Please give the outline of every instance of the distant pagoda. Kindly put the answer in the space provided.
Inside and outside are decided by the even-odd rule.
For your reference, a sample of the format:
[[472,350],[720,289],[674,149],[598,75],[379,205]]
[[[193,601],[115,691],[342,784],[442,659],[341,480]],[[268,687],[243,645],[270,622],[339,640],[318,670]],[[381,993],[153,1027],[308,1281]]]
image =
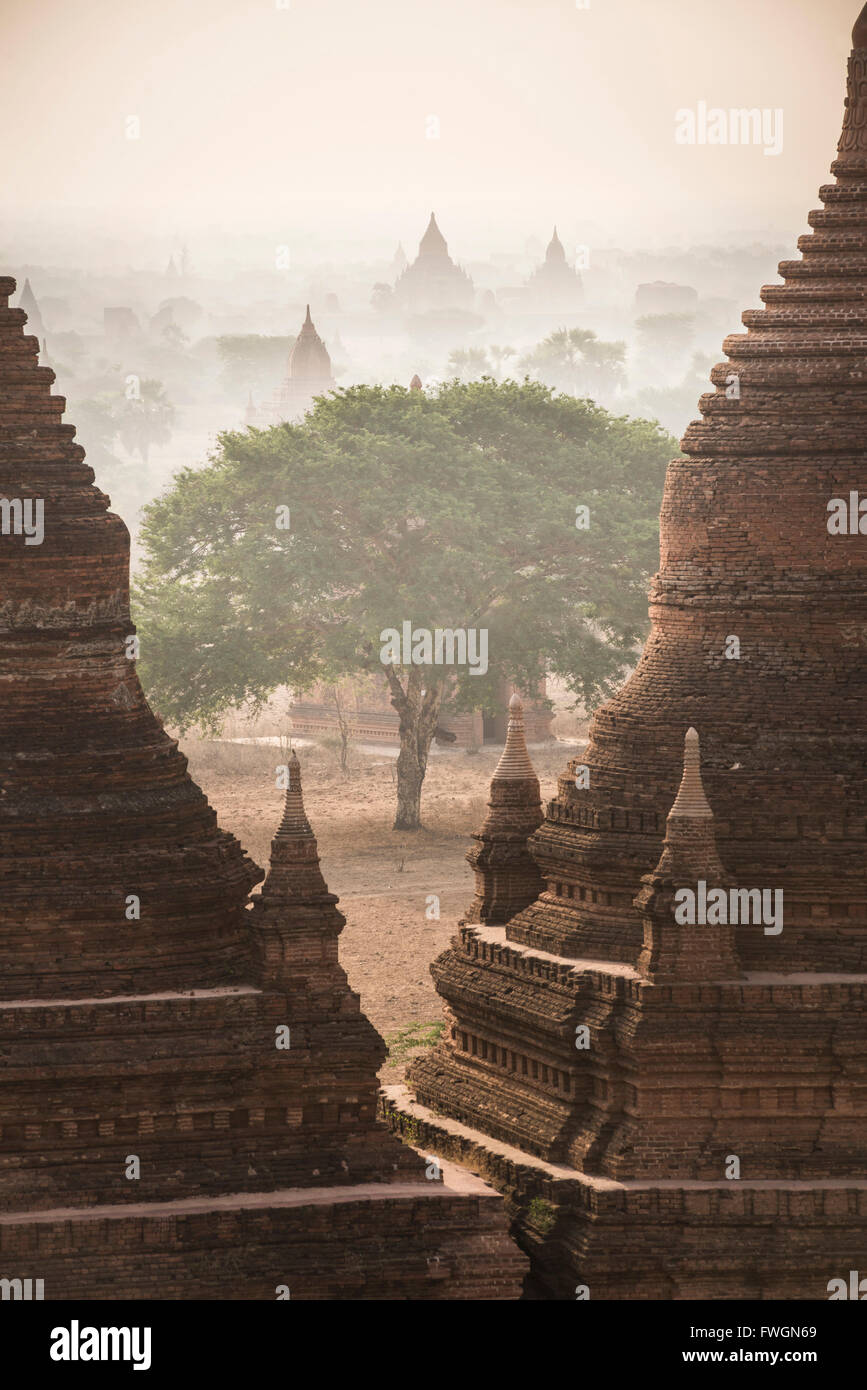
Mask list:
[[[867,708],[867,538],[859,524],[867,457],[867,6],[855,27],[844,126],[830,184],[799,243],[803,258],[780,265],[782,283],[762,290],[763,309],[743,314],[748,333],[730,336],[679,458],[669,466],[661,512],[661,566],[651,593],[652,630],[634,675],[594,719],[588,748],[570,764],[530,846],[545,889],[503,926],[468,920],[432,972],[448,1008],[444,1041],[412,1066],[415,1099],[393,1091],[393,1122],[463,1155],[509,1194],[539,1283],[554,1296],[628,1299],[827,1298],[830,1281],[863,1267],[867,1240]],[[548,1203],[550,1234],[539,1231],[536,1198]]]
[[244,422],[265,425],[299,421],[311,409],[316,397],[328,394],[335,386],[330,355],[312,320],[310,308],[307,304],[305,320],[289,353],[286,376],[281,384],[259,409],[251,412],[249,404]]
[[418,257],[398,275],[394,290],[394,304],[405,311],[419,314],[448,309],[471,309],[474,297],[472,279],[449,256],[447,243],[437,224],[435,215],[432,211],[428,226],[419,244]]
[[0,546],[0,1232],[3,1278],[43,1279],[45,1298],[274,1299],[287,1288],[292,1299],[515,1298],[526,1262],[508,1238],[501,1199],[482,1186],[458,1193],[426,1172],[422,1157],[402,1148],[375,1119],[376,1074],[385,1046],[363,1014],[338,962],[337,939],[344,920],[322,878],[315,839],[304,811],[297,758],[288,763],[286,804],[262,893],[248,905],[249,889],[264,876],[218,822],[180,752],[147,705],[135,669],[135,635],[128,604],[129,533],[100,490],[51,387],[55,373],[37,364],[37,338],[24,334],[25,313],[7,306],[16,282],[0,277],[0,497],[5,503]]
[[24,286],[21,292],[18,307],[25,312],[30,331],[43,341],[45,337],[45,328],[40,309],[30,282],[29,278],[25,278]]
[[580,274],[568,263],[565,249],[559,237],[555,225],[552,237],[547,247],[544,261],[534,272],[527,285],[526,295],[537,307],[555,309],[567,312],[583,303],[583,286]]

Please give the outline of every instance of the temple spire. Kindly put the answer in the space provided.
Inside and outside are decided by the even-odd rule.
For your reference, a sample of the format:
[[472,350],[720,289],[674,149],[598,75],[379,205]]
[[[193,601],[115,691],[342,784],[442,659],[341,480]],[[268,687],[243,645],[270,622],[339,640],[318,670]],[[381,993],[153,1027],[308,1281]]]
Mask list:
[[557,228],[555,224],[552,237],[546,251],[546,261],[550,262],[555,261],[565,263],[565,249],[558,235]]
[[300,762],[294,749],[290,753],[287,764],[288,772],[288,782],[285,796],[283,817],[276,833],[276,839],[296,838],[300,836],[313,838],[313,833],[303,803]]
[[515,692],[509,703],[510,716],[505,746],[492,778],[488,814],[480,831],[473,834],[476,843],[466,855],[475,873],[475,895],[466,916],[467,922],[506,923],[537,898],[544,885],[538,868],[526,843],[542,821],[540,786],[526,747],[522,702]]
[[[321,871],[317,843],[304,807],[300,763],[293,749],[286,763],[288,777],[282,818],[271,844],[270,868],[262,888],[263,899],[282,898],[294,903],[336,904],[338,898],[329,892]],[[343,917],[335,911],[334,918],[340,918],[335,931],[342,930]]]
[[442,256],[448,256],[448,249],[446,240],[439,228],[436,221],[435,214],[432,210],[428,226],[419,244],[419,254],[423,256],[429,255]]
[[290,380],[316,382],[312,394],[323,394],[333,383],[331,359],[324,342],[316,330],[312,318],[309,304],[307,304],[305,319],[290,352],[288,362],[288,376]]
[[686,881],[693,877],[722,882],[724,871],[718,855],[714,814],[705,794],[700,767],[700,742],[697,730],[690,726],[684,738],[683,772],[677,796],[667,818],[663,853],[656,871],[669,871]]
[[728,878],[718,855],[715,818],[703,787],[700,766],[700,742],[697,730],[690,726],[684,740],[683,773],[678,793],[667,819],[662,854],[655,870],[641,878],[641,888],[634,901],[643,919],[644,943],[638,958],[638,971],[648,980],[659,983],[681,980],[716,980],[738,977],[740,970],[733,927],[726,916],[725,923],[680,922],[675,913],[678,892],[685,889],[695,893],[697,901],[701,894],[716,889],[727,889]]
[[698,732],[694,727],[690,727],[685,736],[683,774],[675,802],[668,816],[688,816],[700,818],[713,818],[713,813],[706,797],[700,771],[700,744]]
[[516,691],[511,697],[509,704],[509,719],[504,749],[494,773],[494,780],[514,780],[533,779],[538,787],[538,779],[529,756],[526,744],[522,701]]
[[838,159],[831,169],[838,177],[853,174],[861,176],[867,163],[867,5],[864,6],[854,26],[852,38],[853,48],[848,61],[848,76],[843,128],[838,147]]
[[36,335],[40,340],[44,339],[45,331],[40,309],[31,285],[29,278],[25,278],[24,286],[19,301],[19,307],[24,310],[27,315],[27,332]]
[[293,749],[286,763],[288,777],[282,818],[271,843],[270,865],[260,896],[253,899],[251,926],[258,960],[260,985],[267,988],[298,988],[300,981],[307,996],[325,994],[342,1000],[341,1008],[358,1013],[357,995],[346,996],[346,978],[338,959],[338,939],[346,920],[337,907],[338,897],[329,891],[321,870],[317,842],[304,807],[299,758]]

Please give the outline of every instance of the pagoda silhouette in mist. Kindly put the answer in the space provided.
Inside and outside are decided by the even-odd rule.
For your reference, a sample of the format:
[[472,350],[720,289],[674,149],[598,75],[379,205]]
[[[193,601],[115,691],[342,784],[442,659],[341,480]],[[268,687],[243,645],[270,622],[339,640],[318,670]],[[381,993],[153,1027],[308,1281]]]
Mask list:
[[428,226],[420,241],[417,258],[399,274],[394,287],[394,304],[402,310],[417,313],[425,313],[451,309],[471,309],[474,298],[473,283],[468,274],[454,262],[448,252],[448,246],[432,211]]

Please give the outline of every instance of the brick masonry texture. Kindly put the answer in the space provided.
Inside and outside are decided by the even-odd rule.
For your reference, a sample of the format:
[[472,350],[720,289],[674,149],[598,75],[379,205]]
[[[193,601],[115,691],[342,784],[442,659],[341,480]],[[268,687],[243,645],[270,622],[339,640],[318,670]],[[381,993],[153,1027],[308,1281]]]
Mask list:
[[[33,545],[10,531],[0,543],[0,1277],[43,1278],[46,1298],[274,1298],[276,1284],[289,1284],[293,1298],[516,1298],[527,1263],[509,1237],[501,1198],[491,1191],[452,1190],[426,1177],[424,1159],[399,1143],[376,1118],[377,1072],[385,1050],[338,963],[338,936],[345,922],[322,877],[314,835],[304,812],[298,759],[292,760],[284,814],[261,895],[248,898],[263,873],[217,824],[214,812],[188,775],[186,760],[147,705],[126,645],[134,633],[128,605],[129,536],[121,519],[111,513],[68,423],[23,312],[7,307],[16,282],[0,279],[0,498],[44,503],[44,540]],[[126,1177],[131,1154],[140,1161],[140,1178]],[[140,902],[140,919],[126,916],[131,894]],[[289,1048],[275,1045],[282,1028],[289,1028]]]
[[[782,284],[763,289],[764,309],[743,315],[747,334],[731,336],[677,460],[668,469],[661,514],[661,565],[650,595],[651,633],[634,674],[594,719],[588,749],[589,787],[576,787],[573,761],[529,846],[543,882],[535,901],[496,922],[472,911],[431,971],[447,1008],[444,1040],[410,1070],[415,1100],[386,1107],[398,1132],[405,1121],[496,1182],[508,1199],[540,1287],[559,1298],[585,1283],[595,1298],[824,1297],[826,1282],[867,1262],[867,780],[867,536],[829,534],[828,503],[867,486],[867,7],[850,58],[843,136],[800,260],[780,265]],[[677,892],[704,880],[709,887],[782,890],[783,930],[769,933],[760,922],[686,925],[676,920]],[[525,1170],[545,1177],[536,1195],[553,1209],[544,1232],[532,1215]],[[731,636],[740,638],[740,659],[725,657]]]

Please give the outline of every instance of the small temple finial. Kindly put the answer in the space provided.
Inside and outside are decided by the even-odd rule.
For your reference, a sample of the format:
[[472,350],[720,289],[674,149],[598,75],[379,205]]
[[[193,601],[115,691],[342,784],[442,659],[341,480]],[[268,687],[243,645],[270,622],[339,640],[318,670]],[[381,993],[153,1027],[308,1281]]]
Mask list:
[[526,744],[523,714],[523,705],[518,693],[514,691],[509,702],[509,721],[504,749],[494,774],[494,780],[511,780],[535,778],[536,774],[529,756]]
[[683,775],[675,802],[668,816],[685,816],[695,818],[713,818],[713,812],[707,800],[702,781],[700,767],[700,742],[698,732],[694,727],[690,727],[685,734]]
[[259,962],[260,982],[264,987],[300,989],[305,1000],[309,1000],[311,991],[332,992],[336,983],[345,984],[345,976],[339,966],[337,940],[346,920],[337,909],[337,896],[330,893],[322,873],[317,842],[303,807],[299,758],[293,748],[286,760],[288,779],[283,818],[271,844],[270,865],[260,894],[253,899],[251,924]]
[[544,886],[540,871],[528,847],[528,839],[537,830],[543,819],[538,778],[530,760],[525,741],[522,701],[516,691],[509,700],[509,722],[505,745],[491,782],[488,814],[480,830],[472,835],[477,844],[466,854],[475,874],[475,895],[466,915],[466,922],[506,923],[536,899]]
[[300,763],[296,751],[292,749],[287,760],[288,783],[286,789],[283,817],[276,833],[276,839],[285,839],[291,837],[312,837],[312,830],[304,808],[302,791]]
[[697,894],[723,888],[729,881],[717,849],[715,819],[704,792],[700,770],[700,747],[698,731],[691,726],[685,735],[683,775],[676,800],[668,816],[661,857],[654,871],[644,875],[634,903],[643,918],[644,942],[636,964],[641,977],[655,982],[738,978],[740,970],[734,927],[726,919],[701,923],[697,933],[697,919],[684,921],[677,913],[680,892],[685,889]]
[[858,49],[867,49],[867,4],[865,4],[854,26],[852,38],[853,48]]
[[313,326],[309,302],[306,307],[306,316],[304,326]]
[[420,376],[416,372],[413,376],[410,383],[410,391],[422,391],[423,388]]

